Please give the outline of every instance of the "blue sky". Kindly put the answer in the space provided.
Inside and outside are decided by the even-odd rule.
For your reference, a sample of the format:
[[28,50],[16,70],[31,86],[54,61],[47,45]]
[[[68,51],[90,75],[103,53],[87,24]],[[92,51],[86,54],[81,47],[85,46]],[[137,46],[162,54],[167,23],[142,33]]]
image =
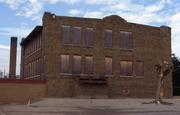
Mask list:
[[[5,68],[6,72],[8,72],[9,62],[9,45],[11,36],[17,36],[20,42],[22,37],[26,37],[36,25],[41,25],[42,16],[45,11],[54,12],[56,15],[71,16],[85,17],[102,18],[105,16],[112,15],[118,15],[126,19],[127,21],[136,23],[145,24],[156,26],[166,25],[172,27],[172,51],[178,56],[180,56],[180,44],[179,46],[180,40],[180,0],[0,0],[0,70],[3,70]],[[17,73],[19,73],[20,47],[18,45],[18,54]]]

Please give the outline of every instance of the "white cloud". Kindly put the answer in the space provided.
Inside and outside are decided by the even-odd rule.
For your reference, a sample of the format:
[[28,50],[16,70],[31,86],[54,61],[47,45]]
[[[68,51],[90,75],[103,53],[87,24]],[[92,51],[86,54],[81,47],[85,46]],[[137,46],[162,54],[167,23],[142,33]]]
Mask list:
[[18,16],[33,17],[37,15],[35,14],[37,14],[41,11],[43,7],[42,8],[42,3],[36,0],[28,0],[30,1],[25,4],[27,5],[22,6],[19,11],[18,11],[16,15]]
[[159,12],[165,7],[165,3],[163,2],[154,2],[156,3],[146,5],[142,4],[134,3],[131,1],[119,1],[118,3],[117,1],[115,5],[111,5],[103,7],[99,10],[105,13],[109,13],[108,12],[112,14],[116,14],[121,16],[127,20],[127,21],[139,23],[148,24],[154,22],[165,22],[166,20],[166,16],[163,15]]
[[70,14],[74,16],[82,14],[82,11],[81,11],[77,9],[71,9],[67,12]]
[[18,9],[18,7],[22,4],[26,2],[26,0],[0,0],[0,2],[7,4],[10,8],[14,10],[17,9]]
[[[43,10],[44,3],[45,4],[55,4],[61,0],[0,0],[0,3],[4,3],[5,4],[11,9],[15,11],[16,11],[16,16],[22,16],[30,18],[33,20],[40,20],[41,16],[40,14]],[[70,0],[72,1],[74,0]]]
[[160,0],[160,3],[167,4],[172,4],[174,2],[171,0]]
[[61,1],[66,3],[69,4],[73,4],[83,1],[81,0],[61,0]]
[[164,5],[165,4],[159,3],[161,4],[155,4],[148,6],[144,6],[143,10],[144,9],[146,10],[143,12],[148,13],[154,13],[155,11],[155,13],[163,9]]
[[[85,3],[95,5],[95,4],[106,5],[110,5],[115,4],[119,1],[121,1],[119,0],[84,0]],[[125,1],[125,0],[120,0],[123,1]],[[127,1],[128,1],[130,0],[126,0]]]
[[180,56],[180,51],[179,53],[180,49],[180,20],[179,22],[180,18],[180,12],[175,14],[170,18],[170,25],[172,28],[172,39],[173,37],[172,42],[172,49],[173,53],[174,53],[179,56]]
[[51,4],[55,4],[61,0],[43,0],[43,2],[47,2]]
[[[131,0],[91,0],[86,0],[82,1],[78,0],[74,0],[77,2],[81,2],[85,4],[96,5],[100,5],[98,9],[92,11],[92,9],[81,10],[79,9],[70,9],[68,13],[74,16],[81,16],[95,18],[101,18],[108,15],[115,14],[120,16],[124,18],[128,21],[138,23],[149,24],[155,22],[162,23],[166,22],[169,17],[169,15],[165,13],[162,13],[163,10],[167,4],[171,4],[171,0],[160,0],[151,4],[146,5],[137,3],[135,3]],[[67,2],[67,0],[62,0],[65,1]]]
[[98,18],[100,18],[104,17],[105,14],[102,12],[97,11],[93,11],[91,12],[85,12],[84,17]]
[[1,45],[0,43],[0,49],[4,49],[5,51],[5,49],[9,50],[11,48],[9,46]]
[[0,35],[3,36],[13,36],[24,37],[28,35],[32,30],[32,28],[22,27],[7,27],[3,28],[0,28]]
[[[10,46],[8,46],[0,44],[0,55],[1,53],[0,60],[0,70],[3,71],[5,70],[6,74],[10,73],[9,72],[9,66],[10,52]],[[20,56],[21,56],[20,52],[20,48],[17,48],[17,59],[16,72],[19,76],[20,73]]]
[[5,68],[6,74],[8,72],[9,68],[9,53],[10,49],[9,51],[9,46],[0,45],[0,55],[1,53],[0,60],[0,70],[3,70],[3,72]]

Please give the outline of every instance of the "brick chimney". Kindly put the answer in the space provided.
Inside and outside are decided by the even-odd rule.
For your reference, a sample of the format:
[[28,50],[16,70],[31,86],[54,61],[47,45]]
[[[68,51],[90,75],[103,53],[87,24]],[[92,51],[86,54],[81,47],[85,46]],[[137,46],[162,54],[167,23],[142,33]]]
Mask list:
[[9,74],[9,78],[11,79],[16,77],[16,64],[17,50],[17,37],[11,37],[10,52],[10,59]]

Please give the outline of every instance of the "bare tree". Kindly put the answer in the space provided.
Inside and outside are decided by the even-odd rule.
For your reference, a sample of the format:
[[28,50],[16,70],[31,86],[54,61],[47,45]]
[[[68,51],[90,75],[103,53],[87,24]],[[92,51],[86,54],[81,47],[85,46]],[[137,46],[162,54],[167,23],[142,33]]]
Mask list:
[[169,103],[162,101],[162,97],[161,93],[165,93],[163,91],[163,86],[165,77],[171,72],[172,66],[166,61],[162,61],[157,65],[155,65],[155,70],[157,74],[158,82],[156,93],[155,100],[151,102],[145,103],[142,104],[149,104],[153,103],[160,104],[172,104],[170,103]]

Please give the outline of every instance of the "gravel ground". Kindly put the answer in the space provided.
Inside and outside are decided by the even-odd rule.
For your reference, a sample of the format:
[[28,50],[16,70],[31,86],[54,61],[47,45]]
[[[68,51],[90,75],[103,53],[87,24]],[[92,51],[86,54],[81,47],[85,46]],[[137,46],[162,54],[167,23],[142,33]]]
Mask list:
[[180,115],[180,99],[167,99],[163,101],[174,103],[171,105],[151,104],[141,104],[144,102],[149,102],[153,100],[151,99],[62,99],[50,98],[46,98],[42,100],[41,101],[26,105],[15,104],[11,104],[1,105],[0,108],[0,115]]

